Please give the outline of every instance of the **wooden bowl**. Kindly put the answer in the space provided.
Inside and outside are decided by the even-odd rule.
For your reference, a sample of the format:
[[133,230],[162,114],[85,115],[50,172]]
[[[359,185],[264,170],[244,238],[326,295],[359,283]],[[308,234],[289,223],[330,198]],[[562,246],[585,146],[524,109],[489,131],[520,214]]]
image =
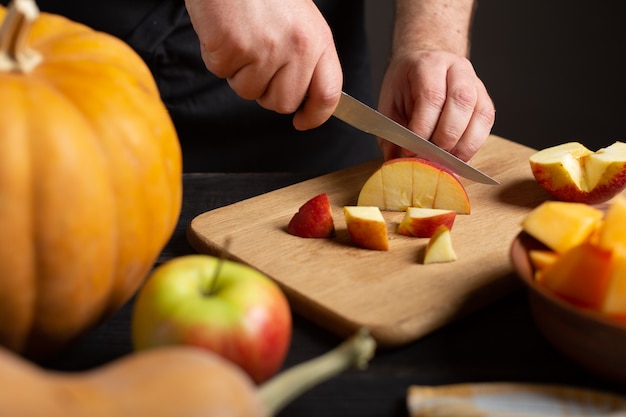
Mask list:
[[610,320],[599,313],[577,307],[555,296],[535,282],[533,268],[528,256],[528,250],[542,246],[539,242],[523,231],[517,236],[512,245],[510,254],[512,263],[516,273],[528,290],[530,308],[537,326],[551,344],[563,354],[589,371],[603,378],[626,385],[626,325]]

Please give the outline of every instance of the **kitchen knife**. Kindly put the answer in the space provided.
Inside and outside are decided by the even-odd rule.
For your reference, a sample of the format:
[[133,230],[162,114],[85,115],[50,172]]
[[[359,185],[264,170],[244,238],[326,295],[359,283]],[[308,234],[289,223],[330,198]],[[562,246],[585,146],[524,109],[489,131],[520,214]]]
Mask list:
[[339,119],[362,131],[385,139],[401,147],[416,153],[418,156],[436,163],[459,175],[474,181],[486,184],[499,184],[499,182],[478,170],[429,141],[422,138],[413,132],[347,94],[343,91],[340,101],[333,115]]

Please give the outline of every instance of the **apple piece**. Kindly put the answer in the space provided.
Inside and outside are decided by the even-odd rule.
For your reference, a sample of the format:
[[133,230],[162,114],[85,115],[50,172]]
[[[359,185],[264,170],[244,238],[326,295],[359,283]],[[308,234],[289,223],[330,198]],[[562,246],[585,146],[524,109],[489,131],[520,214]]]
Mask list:
[[617,246],[612,250],[613,254],[611,261],[611,274],[606,292],[606,295],[599,309],[603,313],[613,316],[618,316],[623,319],[626,318],[626,247],[622,246]]
[[382,174],[382,169],[377,169],[367,180],[365,184],[361,188],[358,198],[357,203],[358,206],[375,206],[381,208],[385,206],[383,189]]
[[293,216],[287,226],[287,231],[293,235],[305,238],[327,238],[335,236],[335,229],[330,202],[327,193],[322,193],[305,202]]
[[530,156],[529,161],[532,173],[539,185],[558,200],[591,204],[598,204],[609,200],[626,188],[626,143],[618,141],[607,147],[593,152],[580,143],[576,142],[570,142],[544,149]]
[[554,201],[546,201],[535,208],[525,216],[522,222],[522,229],[557,253],[563,253],[573,247],[587,240],[590,235],[595,231],[597,224],[602,218],[604,214],[600,209],[581,203]]
[[560,255],[556,261],[540,272],[539,283],[547,289],[562,298],[573,304],[581,307],[597,309],[601,306],[605,297],[611,276],[611,265],[612,251],[601,248],[589,242],[585,242],[573,247]]
[[533,249],[528,252],[529,259],[535,271],[540,271],[544,269],[553,263],[558,259],[559,255],[555,252],[551,250]]
[[439,226],[444,225],[451,230],[456,217],[456,211],[450,210],[428,208],[408,207],[404,217],[398,226],[397,232],[404,235],[423,238],[427,238],[431,237]]
[[206,255],[186,255],[171,260],[158,266],[151,274],[139,291],[133,306],[131,328],[133,346],[136,351],[167,345],[189,345],[209,350],[239,365],[257,383],[267,380],[279,370],[286,356],[291,340],[292,317],[288,302],[284,294],[275,282],[254,268],[232,261]]
[[404,211],[409,207],[435,208],[452,210],[460,214],[469,214],[471,210],[469,198],[464,187],[455,175],[437,164],[418,157],[407,157],[394,159],[384,162],[380,168],[365,182],[360,191],[357,206],[376,206],[383,210]]
[[385,220],[379,208],[375,206],[345,206],[343,207],[347,229],[352,242],[361,248],[383,251],[389,250],[387,227]]
[[453,248],[450,230],[444,225],[440,225],[427,243],[424,259],[424,264],[439,263],[449,262],[457,260],[457,255]]
[[619,195],[610,203],[603,221],[598,228],[597,237],[597,241],[599,246],[609,249],[619,246],[626,246],[626,197]]
[[[438,194],[438,190],[441,174],[441,170],[437,167],[428,163],[424,163],[417,167],[413,165],[412,207],[431,208],[435,208],[435,199]],[[454,207],[438,206],[436,208],[449,209],[456,211],[465,212],[465,208],[458,210]],[[467,202],[469,205],[469,198]],[[412,162],[414,165],[416,162]]]

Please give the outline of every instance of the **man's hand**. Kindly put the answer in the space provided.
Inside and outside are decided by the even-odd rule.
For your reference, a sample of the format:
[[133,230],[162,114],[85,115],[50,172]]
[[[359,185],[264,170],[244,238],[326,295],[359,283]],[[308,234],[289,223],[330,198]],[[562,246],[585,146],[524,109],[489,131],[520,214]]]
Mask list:
[[[393,57],[384,79],[379,100],[379,110],[394,120],[463,160],[468,161],[478,150],[486,140],[495,121],[495,109],[484,85],[475,72],[470,62],[465,58],[448,52],[424,50]],[[406,151],[384,140],[379,140],[385,159],[403,156],[412,155]]]
[[218,76],[226,79],[233,90],[244,99],[255,100],[263,107],[284,114],[296,113],[292,122],[297,129],[304,130],[319,126],[331,116],[338,102],[342,88],[342,72],[330,28],[313,2],[309,0],[286,1],[282,0],[186,0],[186,6],[195,30],[200,40],[202,57],[208,70]]

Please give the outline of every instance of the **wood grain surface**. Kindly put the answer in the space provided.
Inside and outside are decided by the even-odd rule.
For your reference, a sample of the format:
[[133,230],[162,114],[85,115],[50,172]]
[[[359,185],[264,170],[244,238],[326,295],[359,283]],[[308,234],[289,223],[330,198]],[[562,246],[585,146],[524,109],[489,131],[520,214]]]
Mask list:
[[[427,239],[413,238],[397,234],[395,229],[405,213],[399,212],[384,212],[390,237],[390,251],[382,252],[357,248],[351,244],[345,225],[343,206],[355,204],[362,185],[382,162],[374,161],[318,177],[200,214],[191,221],[187,230],[187,238],[194,249],[201,253],[220,254],[229,240],[226,256],[255,267],[275,280],[285,292],[293,309],[312,321],[341,336],[349,335],[359,326],[368,326],[381,347],[395,347],[411,342],[507,294],[519,285],[512,273],[509,252],[512,241],[520,230],[520,222],[524,215],[548,196],[533,179],[527,159],[535,150],[500,137],[490,136],[471,164],[499,181],[500,185],[485,185],[461,179],[470,197],[472,212],[468,215],[458,215],[452,230],[452,239],[459,260],[449,263],[423,265],[422,258]],[[291,217],[305,201],[322,192],[327,193],[332,204],[337,236],[331,239],[306,239],[293,236],[285,231]]]

